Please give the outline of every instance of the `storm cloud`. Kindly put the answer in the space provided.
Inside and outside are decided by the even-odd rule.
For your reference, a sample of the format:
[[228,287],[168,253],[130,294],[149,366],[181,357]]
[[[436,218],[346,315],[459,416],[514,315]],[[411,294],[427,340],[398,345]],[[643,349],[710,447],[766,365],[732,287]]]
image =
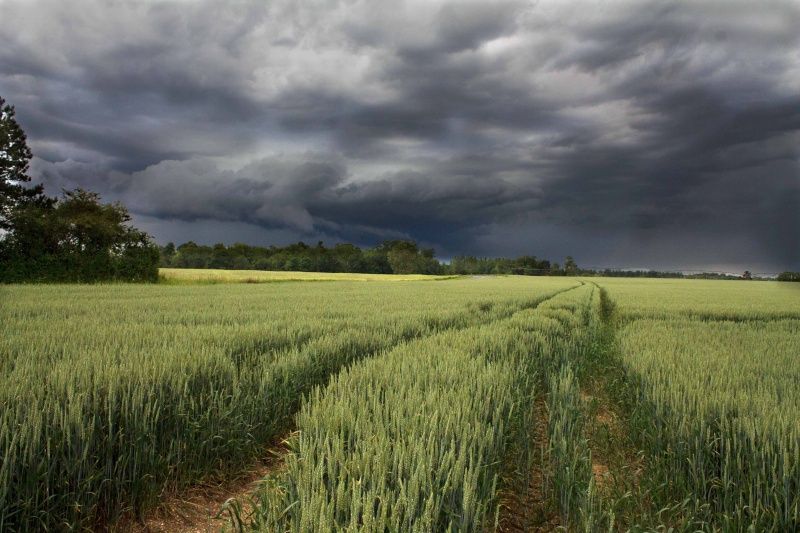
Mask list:
[[220,1],[144,2],[10,1],[0,2],[0,94],[14,105],[35,155],[30,174],[53,194],[79,185],[126,204],[139,224],[161,241],[242,241],[266,245],[298,240],[348,241],[368,246],[387,238],[411,238],[436,248],[440,256],[464,253],[490,256],[532,254],[560,261],[569,253],[583,266],[774,271],[800,268],[800,5],[795,2],[612,2],[511,1],[407,2],[306,1],[224,3]]

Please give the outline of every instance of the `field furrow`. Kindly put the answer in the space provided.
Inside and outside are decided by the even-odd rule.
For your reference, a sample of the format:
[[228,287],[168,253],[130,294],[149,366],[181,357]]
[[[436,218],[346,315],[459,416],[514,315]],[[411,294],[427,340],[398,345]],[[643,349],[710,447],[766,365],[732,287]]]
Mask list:
[[577,284],[573,281],[558,280],[548,285],[456,281],[397,284],[318,284],[220,287],[4,287],[2,336],[0,342],[2,419],[0,423],[0,452],[5,456],[0,476],[0,529],[89,528],[99,523],[114,523],[121,515],[155,506],[162,491],[249,465],[290,424],[303,396],[345,365],[414,338],[495,321]]
[[[651,282],[648,287],[640,281],[603,280],[607,328],[616,327],[615,340],[606,345],[607,359],[597,362],[588,379],[600,376],[605,389],[599,392],[614,401],[625,417],[622,435],[627,440],[609,451],[620,459],[612,473],[615,489],[607,488],[584,515],[591,519],[591,527],[601,531],[616,527],[634,531],[669,529],[677,531],[796,531],[800,523],[800,324],[796,317],[800,294],[779,284]],[[624,468],[625,455],[640,471]],[[631,446],[637,455],[631,458]]]
[[285,473],[267,481],[252,528],[265,531],[483,531],[497,520],[498,483],[512,451],[534,455],[539,452],[531,446],[535,406],[543,370],[572,357],[589,339],[585,314],[594,288],[587,285],[549,299],[537,308],[518,312],[508,319],[441,334],[402,345],[379,357],[367,360],[336,376],[326,388],[317,388],[298,416],[299,434],[290,442],[294,452],[288,455]]
[[[189,504],[209,507],[204,524],[211,525],[221,494],[241,494],[232,481],[244,479],[282,436],[291,435],[279,468],[272,464],[253,501],[231,501],[223,508],[233,528],[277,532],[354,531],[653,531],[794,531],[800,522],[800,312],[800,293],[777,282],[486,277],[435,281],[258,283],[191,285],[0,286],[0,531],[65,531],[158,528],[158,521],[185,491],[200,496]],[[198,525],[189,520],[171,522],[174,531]],[[204,497],[201,487],[221,486]]]

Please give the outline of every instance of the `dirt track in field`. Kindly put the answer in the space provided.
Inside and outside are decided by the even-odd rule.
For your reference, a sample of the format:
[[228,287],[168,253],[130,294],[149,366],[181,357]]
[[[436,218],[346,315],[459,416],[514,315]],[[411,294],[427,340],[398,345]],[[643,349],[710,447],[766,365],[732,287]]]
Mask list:
[[[511,489],[504,495],[500,504],[500,512],[497,533],[514,533],[518,532],[543,533],[554,531],[560,524],[557,511],[545,491],[545,474],[541,460],[535,460],[529,476],[527,486],[521,483]],[[536,428],[534,430],[535,450],[546,450],[548,445],[547,436],[548,419],[545,398],[541,397],[537,402]]]
[[126,516],[108,531],[116,533],[199,533],[232,531],[229,515],[225,513],[217,518],[223,506],[231,499],[239,500],[242,504],[242,510],[245,517],[253,510],[249,502],[254,498],[260,482],[268,475],[276,473],[284,464],[283,457],[288,451],[285,445],[285,439],[281,439],[260,462],[224,481],[209,481],[189,487],[175,494],[165,495],[158,507],[147,513],[142,521]]

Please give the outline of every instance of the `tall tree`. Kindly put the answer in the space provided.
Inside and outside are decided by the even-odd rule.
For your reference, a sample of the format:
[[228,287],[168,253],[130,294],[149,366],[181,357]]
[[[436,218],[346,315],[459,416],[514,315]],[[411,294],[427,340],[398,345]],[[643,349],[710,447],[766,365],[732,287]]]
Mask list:
[[567,256],[565,261],[564,268],[566,275],[571,276],[577,275],[578,271],[578,268],[574,260],[571,256]]
[[7,231],[11,229],[14,208],[27,201],[35,201],[41,203],[53,202],[43,195],[43,185],[28,187],[22,185],[32,179],[27,174],[32,153],[27,144],[27,136],[16,121],[14,107],[9,104],[0,96],[0,229]]
[[387,259],[393,273],[398,274],[410,274],[416,272],[417,267],[419,252],[417,244],[411,241],[405,241],[396,240],[392,241],[384,241],[381,246],[388,248]]

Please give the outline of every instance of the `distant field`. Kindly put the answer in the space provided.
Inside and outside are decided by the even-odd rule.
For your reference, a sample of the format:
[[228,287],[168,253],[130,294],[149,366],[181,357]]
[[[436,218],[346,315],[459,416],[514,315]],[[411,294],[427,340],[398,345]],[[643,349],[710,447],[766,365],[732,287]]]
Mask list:
[[625,318],[664,317],[679,314],[685,316],[739,319],[754,318],[800,318],[800,284],[766,281],[666,279],[591,278],[608,291],[609,295]]
[[163,269],[164,283],[156,285],[0,285],[0,531],[102,529],[125,514],[136,516],[158,505],[163,492],[201,480],[235,474],[266,454],[276,439],[292,432],[284,468],[267,479],[248,527],[264,531],[489,531],[562,526],[568,531],[796,530],[800,508],[800,291],[792,284],[771,282],[493,276],[429,283],[442,277],[247,271]]
[[188,269],[162,268],[158,271],[163,282],[175,284],[204,284],[227,283],[263,283],[287,281],[413,281],[446,279],[453,278],[453,276],[435,276],[414,274],[408,275],[379,274],[338,273],[279,271],[203,269]]

